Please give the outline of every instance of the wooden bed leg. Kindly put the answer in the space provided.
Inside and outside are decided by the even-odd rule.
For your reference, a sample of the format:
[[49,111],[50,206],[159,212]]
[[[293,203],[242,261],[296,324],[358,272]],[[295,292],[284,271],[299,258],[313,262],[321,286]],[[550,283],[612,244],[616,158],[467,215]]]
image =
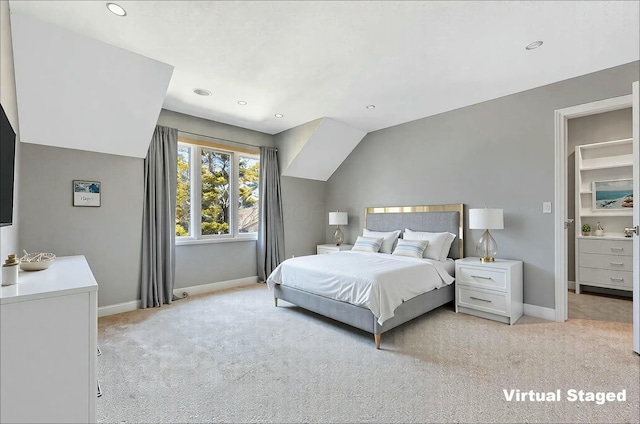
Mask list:
[[275,297],[274,298],[275,307],[279,306],[278,305],[278,299],[279,298]]
[[382,334],[376,333],[375,332],[374,336],[376,347],[376,349],[380,349],[381,335]]

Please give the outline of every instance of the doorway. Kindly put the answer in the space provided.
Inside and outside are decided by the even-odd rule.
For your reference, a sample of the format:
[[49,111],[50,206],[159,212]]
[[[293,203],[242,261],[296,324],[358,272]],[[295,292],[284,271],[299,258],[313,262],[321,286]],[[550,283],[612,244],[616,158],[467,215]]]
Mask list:
[[[593,209],[592,181],[597,180],[620,180],[632,177],[632,145],[633,131],[632,106],[620,109],[567,119],[567,218],[574,220],[567,230],[567,242],[568,318],[616,322],[631,324],[633,316],[631,277],[631,239],[624,238],[624,228],[632,226],[631,208],[616,209],[616,203],[611,200],[598,216]],[[616,243],[627,247],[624,255],[614,255],[611,251],[604,255],[595,253],[593,247],[601,248]],[[608,278],[624,276],[626,290],[618,286],[612,287]],[[592,227],[588,237],[583,236],[580,228],[583,223]],[[585,242],[590,244],[587,253],[578,249],[578,245],[585,246]],[[597,227],[601,228],[599,237],[596,232]],[[582,283],[575,289],[578,279]],[[607,280],[601,279],[606,274]],[[590,281],[594,284],[584,284]]]
[[556,254],[555,275],[556,284],[555,291],[555,305],[556,321],[563,322],[568,319],[568,260],[568,235],[566,218],[569,217],[567,185],[568,129],[570,119],[579,118],[633,107],[633,100],[632,95],[618,97],[576,106],[555,111],[555,175],[556,185],[554,201],[556,205],[555,224],[555,250]]

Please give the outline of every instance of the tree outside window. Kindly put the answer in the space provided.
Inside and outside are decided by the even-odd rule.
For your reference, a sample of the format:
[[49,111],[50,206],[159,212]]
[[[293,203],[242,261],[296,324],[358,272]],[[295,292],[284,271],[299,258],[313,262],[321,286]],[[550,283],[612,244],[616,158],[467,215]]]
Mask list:
[[[207,239],[245,237],[257,232],[258,226],[259,196],[259,156],[180,142],[178,149],[178,163],[176,213],[176,239]],[[193,164],[200,164],[200,172],[196,173]],[[199,217],[193,216],[192,211],[200,211]],[[237,204],[231,199],[237,199]]]
[[239,196],[238,201],[239,205],[238,212],[238,231],[241,233],[256,233],[258,230],[259,208],[259,159],[245,156],[241,156],[239,162]]
[[188,146],[180,144],[178,147],[178,168],[177,183],[176,216],[176,236],[180,237],[189,236],[191,227],[190,223],[191,217],[191,154],[192,148]]

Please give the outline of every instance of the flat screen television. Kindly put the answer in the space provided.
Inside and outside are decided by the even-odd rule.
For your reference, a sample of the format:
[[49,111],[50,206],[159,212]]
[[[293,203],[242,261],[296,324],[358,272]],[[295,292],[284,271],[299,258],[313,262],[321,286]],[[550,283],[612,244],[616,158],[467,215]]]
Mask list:
[[11,125],[1,104],[0,105],[0,178],[0,227],[11,225],[13,221],[13,200],[14,184],[15,162],[15,150],[16,134]]

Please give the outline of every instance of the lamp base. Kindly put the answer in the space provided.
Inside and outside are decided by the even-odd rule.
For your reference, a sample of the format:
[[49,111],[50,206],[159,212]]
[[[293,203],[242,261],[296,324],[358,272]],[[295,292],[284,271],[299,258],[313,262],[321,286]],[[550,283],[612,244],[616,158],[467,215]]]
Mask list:
[[334,244],[335,242],[336,246],[340,246],[344,240],[344,237],[342,231],[341,231],[339,226],[337,226],[335,232],[333,236]]
[[481,262],[494,262],[494,259],[498,251],[497,244],[493,238],[490,234],[488,230],[485,230],[482,236],[478,241],[476,245],[476,253],[480,258]]

